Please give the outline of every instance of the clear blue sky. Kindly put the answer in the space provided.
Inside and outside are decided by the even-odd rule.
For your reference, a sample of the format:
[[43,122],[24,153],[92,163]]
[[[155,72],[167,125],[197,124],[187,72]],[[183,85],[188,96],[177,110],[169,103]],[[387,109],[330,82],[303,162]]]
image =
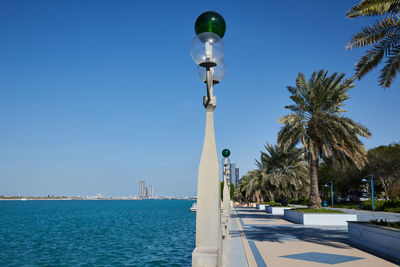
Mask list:
[[[225,38],[227,73],[223,82],[216,86],[217,106],[215,113],[216,140],[219,154],[227,146],[232,152],[231,158],[241,168],[241,175],[254,168],[254,160],[267,142],[276,143],[276,135],[280,128],[277,118],[288,113],[283,107],[291,102],[285,86],[293,85],[298,72],[303,72],[308,78],[314,70],[325,69],[353,75],[354,63],[363,50],[346,51],[345,46],[351,36],[364,25],[375,22],[377,18],[345,19],[345,12],[359,1],[340,0],[276,1],[152,1],[60,1],[2,0],[0,7],[0,195],[91,195],[99,193],[107,196],[138,195],[138,180],[143,179],[154,186],[157,195],[182,195],[195,194],[197,182],[197,170],[203,143],[205,117],[202,101],[205,89],[197,74],[196,67],[190,56],[190,44],[194,36],[194,23],[198,15],[207,10],[217,11],[225,17],[227,28]],[[398,78],[390,89],[384,90],[378,86],[378,72],[374,71],[356,85],[350,92],[351,99],[346,102],[347,115],[370,128],[373,137],[364,141],[367,148],[400,141],[399,104],[400,94]]]

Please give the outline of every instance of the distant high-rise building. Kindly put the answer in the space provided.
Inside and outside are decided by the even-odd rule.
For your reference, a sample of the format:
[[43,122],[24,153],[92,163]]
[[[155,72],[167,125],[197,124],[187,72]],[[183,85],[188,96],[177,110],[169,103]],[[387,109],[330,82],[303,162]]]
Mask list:
[[239,184],[239,175],[240,177],[239,172],[239,167],[236,167],[235,170],[235,177],[234,182],[235,188],[238,188]]
[[146,191],[145,182],[144,180],[140,180],[139,183],[139,196],[141,197],[145,197],[146,195]]
[[235,173],[236,168],[236,164],[233,162],[231,162],[229,168],[230,172],[229,177],[229,181],[230,183],[234,183]]
[[[228,180],[229,178],[229,183],[233,183],[236,189],[239,186],[240,182],[239,167],[236,167],[236,163],[232,162],[231,162],[228,167],[229,169],[229,175]],[[222,177],[224,176],[223,169],[222,167]],[[223,158],[222,161],[222,165],[224,161],[224,159]]]
[[148,190],[147,194],[148,192],[147,196],[151,198],[153,197],[153,187],[154,186],[150,185],[148,186]]

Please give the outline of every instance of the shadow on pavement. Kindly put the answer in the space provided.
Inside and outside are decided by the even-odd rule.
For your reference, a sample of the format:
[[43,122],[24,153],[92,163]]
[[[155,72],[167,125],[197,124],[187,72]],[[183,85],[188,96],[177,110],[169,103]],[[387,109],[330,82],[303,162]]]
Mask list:
[[[260,211],[251,212],[251,210],[242,210],[238,215],[234,214],[233,213],[232,218],[239,218],[241,224],[247,240],[277,242],[281,243],[299,240],[338,248],[348,248],[352,247],[348,243],[347,232],[346,230],[328,229],[323,229],[315,227],[297,227],[300,226],[295,224],[289,225],[265,225],[245,224],[242,219],[280,219],[284,217],[280,216],[276,216],[260,213]],[[240,235],[240,231],[231,231],[231,236]]]
[[283,217],[284,216],[276,215],[272,215],[263,211],[258,210],[248,208],[250,209],[241,209],[241,213],[239,214],[238,215],[239,218],[258,219],[282,219]]
[[296,228],[288,226],[244,226],[244,232],[248,240],[261,241],[278,242],[282,243],[286,241],[293,241],[297,240],[309,242],[323,245],[328,246],[340,248],[345,248],[350,246],[347,243],[347,233],[345,232],[334,230],[327,230],[316,228]]

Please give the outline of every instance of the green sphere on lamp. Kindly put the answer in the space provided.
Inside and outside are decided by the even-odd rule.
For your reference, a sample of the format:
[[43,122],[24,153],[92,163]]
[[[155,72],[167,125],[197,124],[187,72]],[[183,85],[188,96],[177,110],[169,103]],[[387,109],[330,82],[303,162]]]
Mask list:
[[228,149],[223,149],[222,154],[224,158],[225,156],[225,158],[230,156],[230,150]]
[[208,11],[203,13],[197,18],[195,25],[195,31],[197,35],[204,32],[211,32],[217,34],[221,39],[224,35],[226,30],[226,26],[224,18],[219,14],[216,12],[212,11]]

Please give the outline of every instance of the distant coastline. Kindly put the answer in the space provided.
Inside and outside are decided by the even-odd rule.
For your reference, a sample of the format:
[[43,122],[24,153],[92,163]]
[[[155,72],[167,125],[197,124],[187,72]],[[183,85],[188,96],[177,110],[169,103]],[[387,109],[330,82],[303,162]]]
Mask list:
[[47,197],[37,196],[0,196],[0,201],[3,200],[5,201],[10,200],[18,200],[22,201],[27,200],[147,200],[151,199],[158,200],[197,200],[191,197],[156,197],[152,198],[130,197],[101,197],[97,196],[91,197],[68,197],[64,196],[58,197],[51,196]]

